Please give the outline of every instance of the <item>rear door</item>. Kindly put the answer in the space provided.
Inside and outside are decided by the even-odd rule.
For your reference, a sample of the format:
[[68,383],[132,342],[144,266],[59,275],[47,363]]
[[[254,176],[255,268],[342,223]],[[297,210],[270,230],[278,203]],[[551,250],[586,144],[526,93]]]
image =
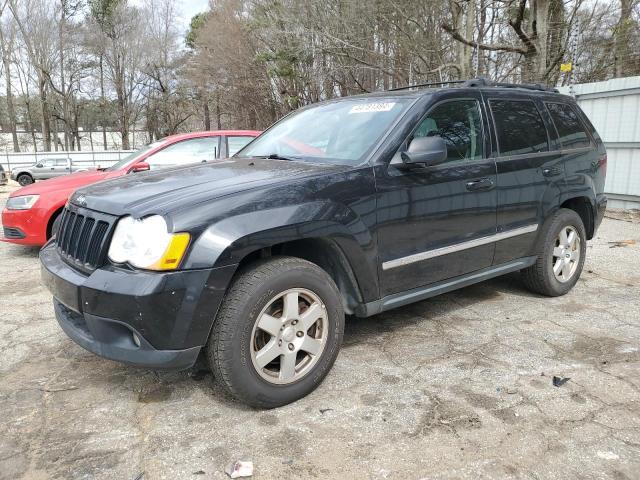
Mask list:
[[554,131],[550,128],[550,120],[543,103],[538,99],[526,94],[511,92],[484,90],[484,94],[488,102],[494,129],[497,154],[496,158],[497,172],[497,233],[501,239],[496,244],[494,264],[502,263],[531,254],[536,236],[545,216],[545,211],[550,205],[557,201],[560,190],[557,185],[564,182],[564,168]]
[[71,173],[71,159],[59,158],[55,160],[55,176],[60,176],[65,175]]

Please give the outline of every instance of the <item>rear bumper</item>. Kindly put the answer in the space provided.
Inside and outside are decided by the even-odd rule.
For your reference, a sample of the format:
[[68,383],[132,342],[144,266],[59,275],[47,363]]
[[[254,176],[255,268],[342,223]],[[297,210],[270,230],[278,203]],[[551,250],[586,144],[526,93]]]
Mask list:
[[605,212],[607,204],[607,196],[604,194],[598,194],[596,197],[596,213],[594,225],[594,236],[604,217]]
[[228,283],[236,266],[216,269],[188,270],[164,273],[160,272],[135,271],[106,267],[95,270],[91,275],[84,275],[65,263],[56,250],[54,243],[49,243],[40,252],[42,279],[53,295],[56,318],[67,335],[82,347],[102,357],[142,367],[184,369],[193,365],[201,349],[205,344]]

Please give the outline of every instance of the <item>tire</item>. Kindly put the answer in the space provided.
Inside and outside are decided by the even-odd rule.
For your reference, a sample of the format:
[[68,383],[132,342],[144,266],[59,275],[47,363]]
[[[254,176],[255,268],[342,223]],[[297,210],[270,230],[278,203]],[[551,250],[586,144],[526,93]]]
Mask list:
[[[538,239],[536,247],[537,260],[535,264],[521,271],[524,284],[530,291],[553,297],[563,295],[570,291],[577,282],[583,269],[586,253],[586,233],[584,225],[580,217],[575,211],[567,209],[560,209],[546,221]],[[563,230],[569,240],[573,231],[579,242],[566,249],[567,242],[561,245],[560,237]],[[579,256],[575,260],[575,251]]]
[[16,180],[21,186],[25,186],[34,183],[34,179],[31,175],[26,173],[21,173],[23,174],[19,174]]
[[[292,257],[275,257],[253,264],[240,271],[227,292],[216,318],[206,349],[206,356],[214,375],[222,386],[236,399],[257,408],[273,408],[293,402],[312,392],[322,381],[334,363],[343,339],[344,315],[340,294],[334,282],[326,272],[312,262]],[[273,334],[261,329],[258,325],[265,326],[259,319],[270,319],[268,328]],[[260,364],[272,356],[274,352],[279,354],[261,369]],[[311,344],[318,353],[314,356],[306,350]],[[293,362],[295,367],[291,378],[291,369],[285,367]],[[288,306],[283,302],[285,298],[292,299]]]
[[48,233],[47,241],[48,240],[54,235],[57,233],[62,217],[61,212],[57,213],[51,225],[51,229]]

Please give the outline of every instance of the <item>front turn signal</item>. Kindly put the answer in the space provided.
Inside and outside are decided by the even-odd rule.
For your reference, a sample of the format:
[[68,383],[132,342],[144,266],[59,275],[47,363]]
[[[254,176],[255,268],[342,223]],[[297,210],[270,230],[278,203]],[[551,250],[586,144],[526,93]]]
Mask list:
[[190,235],[187,233],[178,233],[173,234],[169,244],[165,251],[159,260],[148,268],[152,270],[174,270],[179,267],[180,264],[188,247],[190,240]]

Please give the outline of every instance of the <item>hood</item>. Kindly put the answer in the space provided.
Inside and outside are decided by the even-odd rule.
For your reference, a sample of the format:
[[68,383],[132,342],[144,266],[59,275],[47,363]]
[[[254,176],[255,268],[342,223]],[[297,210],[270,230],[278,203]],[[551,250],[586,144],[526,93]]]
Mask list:
[[350,167],[279,160],[252,158],[233,158],[224,161],[165,169],[156,172],[136,173],[87,187],[76,192],[71,199],[72,203],[98,211],[120,216],[126,214],[142,217],[151,214],[164,214],[212,199],[255,188],[293,181],[299,179],[348,169]]
[[91,170],[71,174],[43,181],[39,181],[21,188],[11,193],[11,197],[23,195],[36,194],[40,195],[52,191],[71,190],[109,178],[111,177],[114,172],[99,171],[95,170]]

